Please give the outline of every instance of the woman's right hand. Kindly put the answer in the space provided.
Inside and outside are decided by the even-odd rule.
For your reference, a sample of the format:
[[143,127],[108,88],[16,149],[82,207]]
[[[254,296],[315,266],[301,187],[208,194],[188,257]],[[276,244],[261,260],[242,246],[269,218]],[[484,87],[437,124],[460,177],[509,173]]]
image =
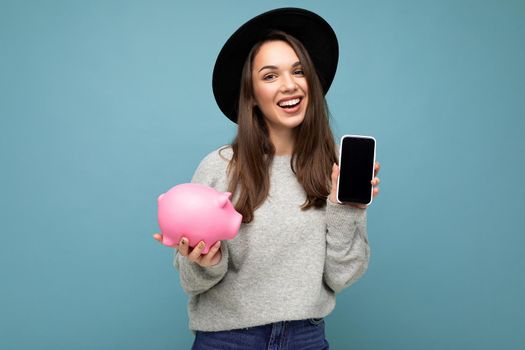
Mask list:
[[[202,254],[202,252],[205,247],[205,243],[202,240],[196,247],[189,247],[188,242],[189,242],[186,237],[182,237],[180,242],[172,247],[178,250],[179,254],[186,257],[190,261],[194,262],[203,267],[208,267],[213,266],[219,263],[221,259],[222,255],[220,249],[221,241],[218,241],[212,246],[207,254]],[[162,236],[159,232],[153,235],[153,238],[162,243]]]

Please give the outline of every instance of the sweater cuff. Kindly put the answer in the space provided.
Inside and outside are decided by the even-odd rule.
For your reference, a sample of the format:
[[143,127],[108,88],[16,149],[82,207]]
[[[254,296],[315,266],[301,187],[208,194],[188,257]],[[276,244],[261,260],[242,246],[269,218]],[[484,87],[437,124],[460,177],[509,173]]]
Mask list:
[[345,242],[349,242],[353,240],[356,227],[357,228],[366,228],[367,213],[366,208],[359,208],[350,206],[350,205],[334,203],[327,199],[326,216],[326,220],[328,233],[334,238]]
[[180,271],[184,271],[188,275],[207,280],[212,279],[223,276],[226,272],[228,263],[228,250],[225,245],[223,240],[221,243],[221,258],[220,262],[215,265],[206,267],[201,266],[194,262],[189,260],[185,257],[179,255],[177,251],[176,262],[176,268]]

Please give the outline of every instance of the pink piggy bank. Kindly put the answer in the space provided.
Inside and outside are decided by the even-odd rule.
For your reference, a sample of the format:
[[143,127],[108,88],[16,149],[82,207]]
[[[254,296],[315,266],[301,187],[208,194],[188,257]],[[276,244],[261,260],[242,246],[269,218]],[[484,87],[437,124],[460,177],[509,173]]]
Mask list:
[[235,237],[239,229],[243,217],[235,210],[230,200],[231,192],[220,192],[210,187],[201,184],[191,183],[177,185],[158,197],[158,221],[163,239],[162,244],[170,246],[178,243],[183,236],[189,239],[189,246],[193,247],[201,241],[206,242],[202,254],[208,253],[210,247],[219,240],[230,239]]

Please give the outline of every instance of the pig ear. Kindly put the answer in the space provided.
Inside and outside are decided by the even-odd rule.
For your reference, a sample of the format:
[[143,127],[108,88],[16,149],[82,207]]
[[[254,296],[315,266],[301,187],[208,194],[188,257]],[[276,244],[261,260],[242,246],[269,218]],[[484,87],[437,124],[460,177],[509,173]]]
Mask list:
[[219,207],[221,208],[225,207],[227,203],[231,196],[231,193],[229,192],[225,192],[221,194],[218,201]]
[[158,198],[158,202],[160,202],[162,198],[163,198],[165,194],[161,194]]

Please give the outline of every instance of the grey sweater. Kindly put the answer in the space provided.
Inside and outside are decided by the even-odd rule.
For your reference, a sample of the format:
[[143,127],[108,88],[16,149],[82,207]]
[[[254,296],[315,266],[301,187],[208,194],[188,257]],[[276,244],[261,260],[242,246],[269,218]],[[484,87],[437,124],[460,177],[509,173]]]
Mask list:
[[[235,239],[221,242],[222,259],[217,265],[205,268],[176,253],[174,263],[179,272],[181,285],[189,297],[189,326],[191,330],[216,331],[250,327],[280,321],[324,317],[332,311],[335,305],[335,294],[356,281],[367,269],[369,258],[369,250],[366,227],[366,210],[333,203],[327,199],[327,207],[320,209],[312,208],[304,211],[300,209],[306,198],[305,192],[290,168],[290,156],[276,156],[270,169],[270,186],[269,197],[254,213],[254,221],[242,225]],[[191,182],[204,184],[221,191],[226,191],[228,186],[227,166],[233,150],[229,147],[221,151],[216,150],[206,156],[199,165]]]

